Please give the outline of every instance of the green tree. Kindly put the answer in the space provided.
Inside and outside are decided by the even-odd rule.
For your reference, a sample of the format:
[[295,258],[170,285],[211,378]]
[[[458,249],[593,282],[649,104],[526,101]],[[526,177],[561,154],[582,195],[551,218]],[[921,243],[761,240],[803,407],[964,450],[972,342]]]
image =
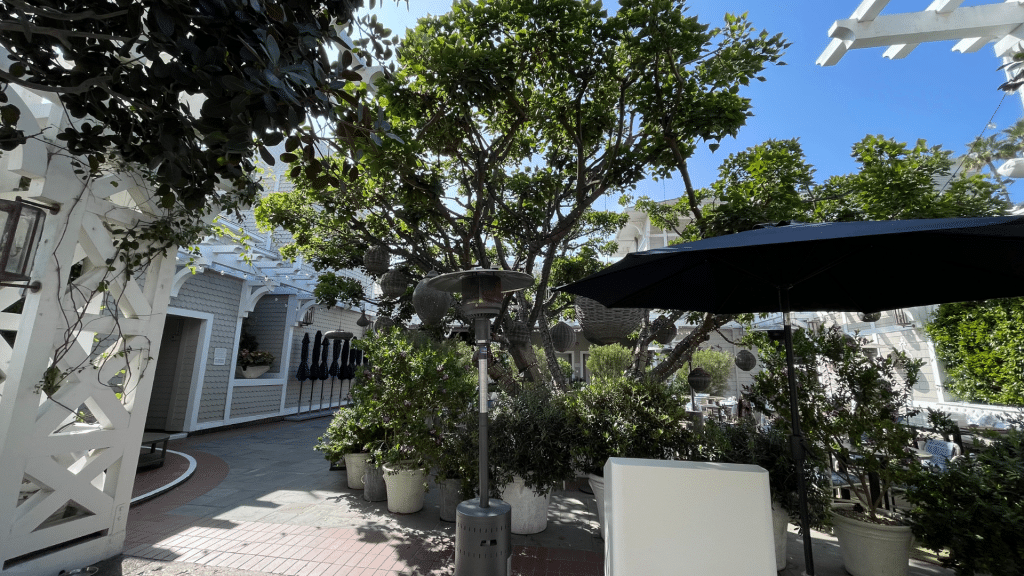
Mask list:
[[630,350],[619,344],[612,344],[604,346],[591,346],[587,364],[587,368],[590,373],[592,380],[618,378],[622,377],[629,368],[633,360],[633,355]]
[[[739,91],[782,53],[782,39],[755,34],[745,18],[728,16],[722,28],[712,28],[685,14],[681,3],[628,1],[612,16],[591,0],[561,0],[539,3],[486,0],[478,3],[456,2],[450,14],[422,19],[401,44],[394,81],[381,84],[379,94],[384,107],[380,122],[392,129],[392,137],[360,156],[361,172],[351,172],[347,160],[335,158],[329,172],[339,183],[300,174],[293,192],[268,196],[257,209],[257,216],[265,226],[282,226],[296,237],[291,254],[301,254],[321,271],[359,266],[368,246],[385,245],[401,271],[415,281],[431,269],[447,272],[481,266],[524,271],[538,279],[535,289],[509,296],[494,329],[496,340],[509,347],[517,369],[538,378],[531,346],[504,338],[513,320],[541,330],[550,372],[565,385],[550,344],[549,326],[561,316],[572,316],[571,297],[547,289],[597,271],[615,246],[603,240],[624,225],[624,216],[594,208],[600,198],[628,192],[649,173],[678,158],[687,159],[703,140],[714,142],[735,133],[745,121],[750,105]],[[324,273],[317,296],[326,301],[363,299],[362,286]],[[402,319],[411,316],[407,298],[382,302],[381,311]]]
[[732,371],[734,359],[731,353],[719,350],[699,349],[694,352],[690,361],[680,370],[676,374],[675,378],[681,388],[688,394],[690,389],[687,379],[692,368],[700,367],[708,371],[711,376],[711,384],[709,389],[705,391],[712,396],[724,396],[727,391],[727,381]]
[[[389,32],[373,15],[354,17],[363,0],[209,0],[194,2],[187,0],[121,0],[28,2],[0,0],[0,95],[13,85],[44,92],[58,100],[74,123],[58,135],[85,172],[95,174],[112,165],[126,166],[148,178],[164,208],[180,207],[178,214],[162,223],[172,230],[191,230],[193,238],[172,237],[172,243],[195,239],[197,217],[214,210],[233,210],[253,202],[261,189],[254,175],[256,154],[271,166],[276,161],[267,148],[287,140],[289,150],[299,150],[300,169],[313,178],[322,173],[318,149],[334,143],[346,151],[366,144],[368,136],[383,129],[364,99],[359,64],[346,49],[334,63],[328,59],[328,48],[349,45],[338,33],[346,25],[364,33],[357,50],[367,64],[391,55]],[[9,150],[38,135],[18,129],[19,111],[0,96],[0,150]],[[327,141],[311,129],[313,118],[343,126],[344,139]]]
[[964,400],[1024,407],[1024,298],[1009,298],[984,301],[946,304],[941,305],[925,327],[926,332],[935,342],[937,356],[945,365],[947,373],[946,388]]

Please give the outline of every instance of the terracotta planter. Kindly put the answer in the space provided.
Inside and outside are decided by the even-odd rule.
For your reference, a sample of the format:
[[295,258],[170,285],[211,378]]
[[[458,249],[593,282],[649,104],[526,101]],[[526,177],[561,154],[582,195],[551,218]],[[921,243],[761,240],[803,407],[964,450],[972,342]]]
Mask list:
[[772,502],[772,516],[774,532],[775,555],[776,563],[776,571],[780,571],[784,570],[787,564],[788,527],[789,519],[789,513],[777,503]]
[[367,461],[370,456],[370,453],[350,453],[344,455],[347,475],[347,484],[350,489],[364,489],[363,477],[366,473]]
[[513,482],[505,486],[501,493],[501,499],[512,507],[511,518],[511,533],[525,535],[539,533],[546,529],[548,508],[550,501],[550,490],[542,496],[537,496],[533,490],[525,486],[524,479],[518,476],[514,476]]
[[440,485],[440,520],[447,522],[456,522],[457,507],[464,499],[461,490],[461,479],[446,479]]
[[372,502],[383,501],[387,499],[387,493],[383,468],[367,464],[363,478],[363,498],[368,501]]
[[601,539],[605,539],[604,512],[604,482],[603,477],[597,476],[589,473],[588,478],[596,500],[598,519]]
[[270,369],[270,365],[262,365],[258,366],[252,365],[247,368],[243,369],[239,367],[237,368],[236,373],[243,378],[248,379],[252,379],[261,376]]
[[389,512],[403,514],[409,514],[417,512],[423,508],[427,473],[426,468],[404,468],[400,466],[385,465],[383,466]]
[[851,519],[839,514],[832,514],[833,531],[838,541],[845,569],[853,576],[906,576],[909,571],[910,552],[913,540],[910,526],[888,526]]

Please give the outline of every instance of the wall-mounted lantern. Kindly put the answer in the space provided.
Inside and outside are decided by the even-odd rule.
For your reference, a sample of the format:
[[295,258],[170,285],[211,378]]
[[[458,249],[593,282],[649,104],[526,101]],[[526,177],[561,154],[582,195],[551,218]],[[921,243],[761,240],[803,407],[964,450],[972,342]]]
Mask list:
[[39,280],[31,282],[31,266],[41,233],[46,211],[56,215],[60,209],[24,200],[19,196],[14,200],[0,200],[0,228],[2,232],[0,239],[0,286],[27,288],[36,293],[41,287]]

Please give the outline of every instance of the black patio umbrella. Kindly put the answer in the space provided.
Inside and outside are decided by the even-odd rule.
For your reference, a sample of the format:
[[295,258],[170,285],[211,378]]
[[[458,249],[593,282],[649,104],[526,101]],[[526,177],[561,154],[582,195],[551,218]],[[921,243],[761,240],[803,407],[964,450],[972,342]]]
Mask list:
[[339,373],[339,359],[341,350],[343,345],[343,341],[339,339],[334,339],[332,346],[332,362],[329,368],[328,372],[331,378],[331,387],[329,399],[329,407],[333,407],[333,390],[335,379]]
[[[793,311],[845,311],[868,312],[943,303],[1024,295],[1024,216],[1003,217],[824,223],[820,224],[789,223],[631,254],[607,269],[558,290],[589,297],[609,307],[658,308],[718,313],[783,312],[792,419],[792,443],[797,471],[803,468],[803,442],[799,422],[789,313]],[[803,475],[798,473],[806,574],[814,575]],[[871,283],[872,274],[880,280],[877,286]]]
[[328,360],[330,344],[330,341],[325,339],[322,343],[321,356],[320,365],[319,363],[317,378],[321,381],[320,400],[318,407],[318,409],[322,409],[323,394],[325,381],[329,376],[329,365]]
[[299,393],[297,403],[297,413],[301,413],[301,403],[302,389],[304,381],[309,379],[309,369],[308,360],[310,340],[307,332],[303,335],[300,358],[300,362],[296,373],[296,377],[300,384],[299,389]]
[[311,380],[311,386],[309,402],[309,409],[311,410],[313,396],[315,385],[315,381],[319,379],[320,367],[321,346],[322,338],[322,332],[318,330],[315,334],[313,343],[312,356],[309,372],[309,376]]

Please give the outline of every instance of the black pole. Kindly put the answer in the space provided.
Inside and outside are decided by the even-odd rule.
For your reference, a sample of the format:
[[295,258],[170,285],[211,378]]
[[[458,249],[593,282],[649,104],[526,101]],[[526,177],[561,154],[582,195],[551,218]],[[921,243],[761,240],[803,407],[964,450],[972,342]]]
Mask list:
[[784,334],[784,339],[786,351],[787,373],[790,397],[791,419],[791,447],[793,454],[798,490],[801,526],[803,537],[805,565],[805,575],[814,576],[812,541],[810,529],[807,495],[804,473],[804,441],[800,425],[799,405],[795,371],[789,295],[789,286],[780,288],[780,301],[783,312]]

